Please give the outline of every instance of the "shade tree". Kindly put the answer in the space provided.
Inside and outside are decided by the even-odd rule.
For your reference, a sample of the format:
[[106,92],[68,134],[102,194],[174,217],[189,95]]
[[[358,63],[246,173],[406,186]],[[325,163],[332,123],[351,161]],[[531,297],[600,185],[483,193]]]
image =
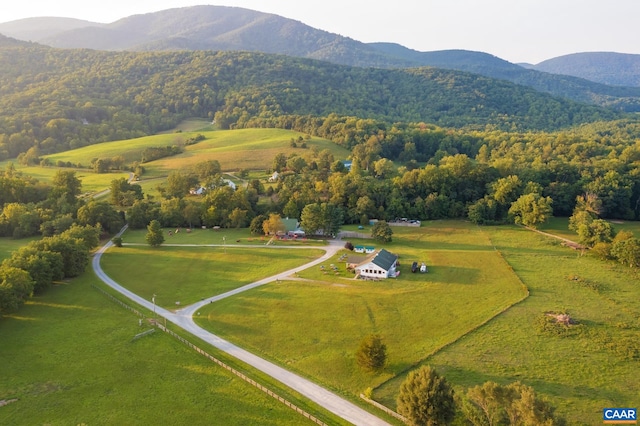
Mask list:
[[157,220],[152,220],[147,227],[147,233],[145,237],[146,242],[152,247],[158,247],[165,241],[162,228],[160,222]]
[[411,372],[401,385],[397,399],[397,411],[406,418],[409,424],[415,426],[436,426],[449,424],[455,416],[456,408],[453,390],[444,377],[440,376],[431,366],[424,366]]
[[377,372],[383,369],[387,360],[387,348],[380,336],[376,334],[372,334],[365,337],[360,343],[355,355],[356,361],[359,366],[365,370]]

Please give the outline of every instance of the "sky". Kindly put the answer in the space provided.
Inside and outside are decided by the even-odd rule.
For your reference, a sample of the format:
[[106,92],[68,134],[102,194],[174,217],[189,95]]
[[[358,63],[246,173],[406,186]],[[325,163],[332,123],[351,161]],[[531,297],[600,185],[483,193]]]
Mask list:
[[485,52],[515,63],[526,62],[535,64],[547,59],[571,53],[603,51],[640,54],[640,26],[637,22],[640,12],[640,0],[356,0],[220,0],[216,3],[194,0],[112,0],[108,1],[50,0],[5,0],[0,12],[0,23],[24,18],[45,16],[68,17],[107,23],[135,14],[148,13],[166,9],[204,4],[241,7],[275,14],[302,22],[313,27],[365,42],[394,42],[419,51],[461,49]]

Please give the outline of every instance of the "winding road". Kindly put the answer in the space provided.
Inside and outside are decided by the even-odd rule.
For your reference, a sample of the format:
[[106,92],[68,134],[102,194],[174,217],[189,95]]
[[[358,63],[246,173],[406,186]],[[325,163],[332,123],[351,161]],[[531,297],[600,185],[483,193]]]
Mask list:
[[[193,320],[192,316],[200,308],[205,305],[259,286],[278,280],[283,280],[293,274],[323,262],[332,257],[342,246],[341,241],[331,241],[329,246],[315,247],[304,247],[325,250],[325,254],[319,258],[306,264],[273,276],[266,278],[219,295],[208,298],[174,312],[162,308],[126,289],[109,277],[102,269],[100,264],[101,256],[114,244],[110,241],[95,253],[92,262],[93,269],[99,279],[112,288],[138,304],[156,312],[160,316],[219,349],[265,373],[306,397],[331,412],[355,425],[368,426],[389,425],[388,423],[328,390],[302,377],[257,356],[199,327]],[[265,249],[280,248],[286,248],[285,246],[269,247],[264,245]],[[117,236],[121,236],[127,228],[126,225]]]

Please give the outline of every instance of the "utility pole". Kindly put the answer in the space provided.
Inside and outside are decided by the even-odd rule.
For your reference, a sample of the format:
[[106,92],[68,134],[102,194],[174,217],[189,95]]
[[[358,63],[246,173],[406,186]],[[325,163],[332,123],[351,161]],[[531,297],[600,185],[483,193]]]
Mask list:
[[156,294],[153,294],[152,299],[153,307],[154,319],[156,316],[156,301],[155,303]]

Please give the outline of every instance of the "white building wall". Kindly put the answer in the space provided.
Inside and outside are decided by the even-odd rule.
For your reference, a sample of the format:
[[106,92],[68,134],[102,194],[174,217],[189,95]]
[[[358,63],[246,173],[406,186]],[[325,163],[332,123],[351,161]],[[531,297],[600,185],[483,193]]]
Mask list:
[[369,264],[362,265],[356,268],[356,272],[360,274],[360,276],[370,278],[387,278],[387,271],[372,263],[367,263]]

